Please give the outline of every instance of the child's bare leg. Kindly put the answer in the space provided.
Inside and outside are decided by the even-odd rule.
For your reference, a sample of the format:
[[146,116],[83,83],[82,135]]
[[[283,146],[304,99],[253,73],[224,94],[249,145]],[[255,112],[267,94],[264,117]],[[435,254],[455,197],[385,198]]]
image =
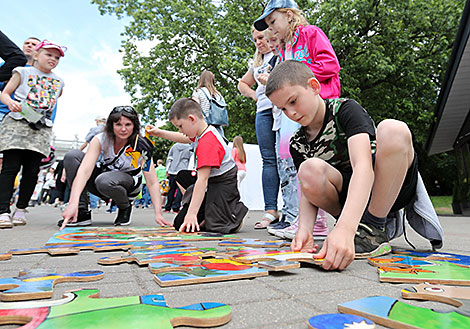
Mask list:
[[300,251],[315,252],[317,249],[312,234],[318,210],[319,207],[334,215],[339,215],[341,209],[339,204],[338,193],[342,185],[342,176],[338,171],[324,161],[319,159],[313,158],[303,162],[299,169],[298,175],[301,185],[301,196],[299,204],[299,227],[295,237],[291,245],[291,249],[295,251]]
[[334,216],[338,216],[341,211],[341,207],[339,203],[339,198],[338,191],[340,191],[342,186],[342,177],[339,171],[321,159],[315,158],[311,158],[302,163],[299,169],[298,176],[300,181],[302,196],[312,204],[319,208],[323,209]]
[[414,158],[414,151],[412,143],[412,137],[407,125],[403,122],[390,119],[382,121],[378,126],[376,139],[377,143],[374,172],[375,176],[370,203],[368,208],[369,213],[379,218],[386,217],[398,195],[405,178],[408,169],[412,163]]

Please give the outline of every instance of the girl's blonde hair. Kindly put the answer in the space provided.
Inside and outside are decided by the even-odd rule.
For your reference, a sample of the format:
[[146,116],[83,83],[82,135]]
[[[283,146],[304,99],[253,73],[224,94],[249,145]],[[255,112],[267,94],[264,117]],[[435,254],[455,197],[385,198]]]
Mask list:
[[209,91],[212,96],[214,96],[218,94],[220,94],[216,88],[215,85],[215,77],[214,75],[211,71],[205,70],[201,73],[200,78],[197,86],[197,90],[203,87],[206,87]]
[[[263,59],[264,55],[259,52],[257,48],[254,54],[253,61],[253,65],[254,67],[258,67],[262,65],[263,63]],[[251,34],[253,35],[254,32],[257,31],[255,27],[253,25],[252,27]]]
[[303,15],[303,13],[299,9],[293,8],[280,8],[275,10],[279,11],[281,13],[287,14],[289,11],[292,12],[292,17],[290,21],[289,22],[289,26],[287,31],[286,34],[282,40],[282,42],[287,43],[285,44],[292,42],[294,38],[295,33],[298,27],[302,25],[305,26],[309,24]]
[[243,143],[243,138],[239,135],[233,139],[233,147],[235,147],[238,151],[238,155],[240,162],[245,163],[246,163],[246,154],[244,150]]

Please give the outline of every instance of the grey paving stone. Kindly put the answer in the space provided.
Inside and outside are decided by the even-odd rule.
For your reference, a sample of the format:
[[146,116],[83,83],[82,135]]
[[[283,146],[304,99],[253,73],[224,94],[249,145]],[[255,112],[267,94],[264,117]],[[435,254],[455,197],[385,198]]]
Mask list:
[[[0,277],[16,276],[20,270],[31,268],[47,268],[59,272],[97,269],[105,271],[104,279],[96,282],[58,284],[55,289],[53,299],[59,299],[65,291],[86,288],[99,288],[101,297],[120,297],[163,293],[169,305],[175,307],[206,301],[222,302],[231,305],[233,310],[233,320],[221,328],[306,328],[308,319],[314,315],[337,312],[337,304],[373,295],[385,295],[400,299],[400,290],[408,284],[379,283],[377,270],[363,261],[355,261],[343,272],[327,272],[313,265],[304,265],[299,269],[282,272],[273,272],[269,276],[260,278],[174,287],[160,288],[146,266],[139,266],[134,263],[109,266],[102,266],[96,263],[100,257],[122,255],[122,251],[95,253],[83,250],[79,255],[52,257],[46,254],[15,256],[9,261],[0,261]],[[56,222],[60,217],[60,209],[48,206],[30,208],[28,224],[23,227],[16,227],[10,230],[0,230],[0,253],[15,248],[29,248],[43,246],[57,230]],[[470,241],[466,232],[470,232],[470,221],[467,217],[439,217],[446,233],[446,240],[443,252],[470,254]],[[250,211],[238,236],[242,238],[275,239],[264,230],[253,230],[254,223],[262,217],[262,211]],[[138,209],[133,212],[133,226],[155,226],[152,209]],[[93,211],[93,223],[111,227],[116,214],[107,214],[104,207]],[[419,248],[429,248],[429,243],[407,227],[407,238]],[[448,306],[437,303],[405,301],[414,305],[444,309]],[[411,249],[403,237],[392,242],[392,246]],[[215,247],[217,242],[193,242],[196,246]],[[165,217],[171,220],[175,215],[165,213]],[[329,227],[333,228],[334,220],[329,218]]]

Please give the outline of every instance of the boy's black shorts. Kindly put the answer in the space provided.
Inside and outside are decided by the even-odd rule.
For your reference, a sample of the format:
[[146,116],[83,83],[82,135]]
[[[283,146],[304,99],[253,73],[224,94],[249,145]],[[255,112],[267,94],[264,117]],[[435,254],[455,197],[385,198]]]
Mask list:
[[[416,152],[415,152],[413,161],[407,172],[406,176],[398,196],[390,211],[391,212],[396,211],[403,208],[409,204],[413,199],[416,193],[416,187],[418,179],[418,161]],[[342,189],[339,195],[339,201],[342,208],[345,202],[352,174],[352,172],[340,172],[342,176],[343,180]],[[373,165],[375,162],[375,156],[373,159]]]

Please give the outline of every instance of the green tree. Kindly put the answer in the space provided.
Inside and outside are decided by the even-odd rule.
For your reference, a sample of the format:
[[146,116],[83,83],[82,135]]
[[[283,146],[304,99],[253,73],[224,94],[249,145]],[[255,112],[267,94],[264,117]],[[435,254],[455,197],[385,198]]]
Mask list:
[[[337,54],[342,69],[340,73],[342,88],[342,96],[356,99],[366,108],[377,123],[386,118],[396,118],[407,122],[414,134],[421,163],[430,168],[449,168],[433,163],[443,161],[448,164],[443,156],[427,159],[422,147],[426,140],[435,105],[465,1],[461,0],[323,0],[314,1],[297,0],[298,4],[311,24],[319,26],[328,36]],[[241,96],[236,88],[238,80],[246,71],[255,48],[251,40],[251,26],[262,10],[262,1],[234,0],[175,0],[171,1],[151,0],[92,0],[101,12],[130,17],[131,21],[123,34],[124,68],[119,71],[138,111],[150,120],[164,119],[172,103],[178,98],[191,96],[201,71],[207,69],[215,74],[218,87],[228,103],[230,125],[225,131],[229,139],[240,133],[248,143],[256,143],[254,127],[255,109],[254,102]],[[153,40],[154,45],[148,54],[140,53],[137,46],[139,40]],[[425,177],[425,181],[434,182],[433,177]]]

